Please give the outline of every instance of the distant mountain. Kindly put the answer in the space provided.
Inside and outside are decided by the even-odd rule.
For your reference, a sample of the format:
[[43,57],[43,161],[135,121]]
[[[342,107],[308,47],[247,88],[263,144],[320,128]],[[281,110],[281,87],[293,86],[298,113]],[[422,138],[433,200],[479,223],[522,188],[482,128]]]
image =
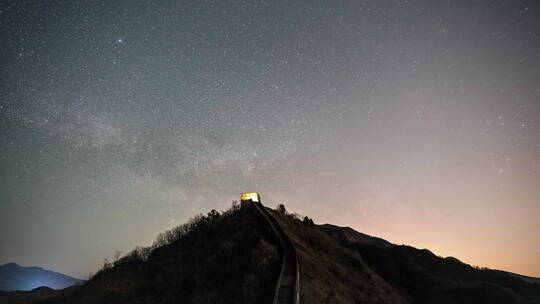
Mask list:
[[51,271],[38,267],[26,267],[20,266],[14,263],[7,263],[9,264],[0,265],[0,291],[31,290],[41,286],[45,286],[54,289],[62,289],[74,285],[81,284],[85,281],[59,273]]

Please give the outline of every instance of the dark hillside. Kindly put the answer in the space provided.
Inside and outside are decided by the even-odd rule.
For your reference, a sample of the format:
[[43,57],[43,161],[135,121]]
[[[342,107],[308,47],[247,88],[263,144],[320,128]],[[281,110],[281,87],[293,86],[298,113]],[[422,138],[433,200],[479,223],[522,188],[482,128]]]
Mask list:
[[426,251],[407,246],[396,246],[389,249],[384,249],[358,244],[351,245],[378,274],[391,284],[405,290],[416,303],[536,303],[540,303],[540,285],[530,283],[497,271],[477,269],[461,262],[454,258],[440,258]]
[[76,303],[270,303],[272,298],[279,268],[279,251],[274,245],[276,240],[254,209],[250,208],[239,209],[234,208],[222,214],[212,211],[206,216],[198,216],[186,224],[160,235],[152,248],[139,248],[114,263],[107,263],[103,269],[84,285],[41,302],[45,304]]
[[381,242],[355,242],[339,236],[335,229],[351,229],[328,225],[323,225],[318,228],[327,232],[338,240],[342,246],[346,247],[360,254],[368,266],[387,282],[407,295],[411,302],[418,303],[472,303],[540,303],[540,285],[527,282],[501,271],[475,268],[451,257],[445,258],[438,257],[426,249],[421,250],[408,246],[380,246]]
[[300,269],[300,291],[301,303],[408,303],[401,295],[369,268],[358,253],[343,247],[325,233],[316,228],[312,221],[308,220],[300,221],[296,216],[268,209],[289,236],[297,251]]
[[317,225],[318,229],[322,230],[331,236],[336,239],[341,243],[343,242],[348,243],[360,243],[365,245],[369,245],[382,248],[389,248],[394,245],[383,239],[375,237],[362,233],[358,232],[353,229],[349,227],[341,227],[333,225],[327,224],[323,225]]
[[47,287],[40,287],[27,291],[0,291],[0,304],[30,303],[32,303],[37,300],[45,298],[51,297],[61,292]]
[[306,217],[302,220],[296,215],[286,214],[283,208],[278,208],[281,212],[270,210],[288,234],[296,247],[300,265],[300,290],[303,303],[443,303],[451,304],[466,303],[540,303],[540,285],[533,283],[534,277],[527,280],[522,277],[495,270],[475,268],[451,257],[443,258],[437,256],[426,249],[421,250],[408,246],[400,246],[389,243],[385,240],[358,232],[348,227],[341,227],[330,225],[315,225],[312,220]]
[[[244,208],[234,207],[223,213],[214,211],[195,217],[187,223],[159,235],[152,247],[137,249],[117,261],[105,263],[103,269],[83,285],[57,291],[44,289],[27,292],[0,293],[0,303],[30,303],[41,297],[40,304],[133,303],[272,303],[276,282],[281,266],[281,248],[263,217],[249,204]],[[441,258],[426,249],[421,250],[408,246],[398,246],[379,238],[360,233],[350,228],[330,225],[315,225],[311,219],[287,213],[284,206],[280,205],[278,211],[267,208],[294,245],[300,272],[300,303],[365,303],[369,304],[382,303],[440,303],[444,304],[473,303],[493,303],[540,304],[540,285],[534,282],[537,278],[529,278],[496,270],[478,269],[451,257]]]

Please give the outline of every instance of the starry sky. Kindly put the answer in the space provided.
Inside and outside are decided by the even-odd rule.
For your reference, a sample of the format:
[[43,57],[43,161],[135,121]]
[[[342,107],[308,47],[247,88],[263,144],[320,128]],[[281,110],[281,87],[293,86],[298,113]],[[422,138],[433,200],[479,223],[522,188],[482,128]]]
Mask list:
[[0,5],[0,263],[14,262],[24,265],[36,265],[85,279],[118,251],[125,253],[138,245],[150,245],[157,234],[183,222],[198,213],[225,209],[244,191],[258,191],[268,206],[284,203],[288,209],[314,218],[315,222],[342,225],[401,244],[429,249],[438,255],[456,257],[469,264],[540,276],[540,9],[538,1],[377,1],[373,0],[213,1],[3,1]]

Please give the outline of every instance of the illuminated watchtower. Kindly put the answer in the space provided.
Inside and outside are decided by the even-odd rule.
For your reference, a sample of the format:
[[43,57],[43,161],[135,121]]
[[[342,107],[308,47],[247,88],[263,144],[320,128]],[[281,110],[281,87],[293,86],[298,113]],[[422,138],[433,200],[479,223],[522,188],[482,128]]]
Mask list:
[[241,196],[241,206],[244,206],[250,203],[254,202],[258,202],[260,203],[261,201],[259,193],[255,192],[251,192],[253,193],[242,193]]

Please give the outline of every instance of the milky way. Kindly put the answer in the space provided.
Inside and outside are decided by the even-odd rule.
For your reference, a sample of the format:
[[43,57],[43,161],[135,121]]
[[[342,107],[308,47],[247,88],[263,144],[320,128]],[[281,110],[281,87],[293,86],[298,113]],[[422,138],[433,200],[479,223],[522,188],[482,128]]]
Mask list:
[[97,270],[103,258],[151,243],[156,234],[198,213],[225,209],[243,191],[259,191],[268,206],[284,203],[291,210],[314,217],[315,221],[351,226],[357,230],[459,258],[468,263],[540,276],[540,186],[540,23],[540,6],[534,1],[335,1],[128,1],[76,2],[7,1],[0,5],[1,42],[0,159],[0,261],[41,266],[83,277]]

